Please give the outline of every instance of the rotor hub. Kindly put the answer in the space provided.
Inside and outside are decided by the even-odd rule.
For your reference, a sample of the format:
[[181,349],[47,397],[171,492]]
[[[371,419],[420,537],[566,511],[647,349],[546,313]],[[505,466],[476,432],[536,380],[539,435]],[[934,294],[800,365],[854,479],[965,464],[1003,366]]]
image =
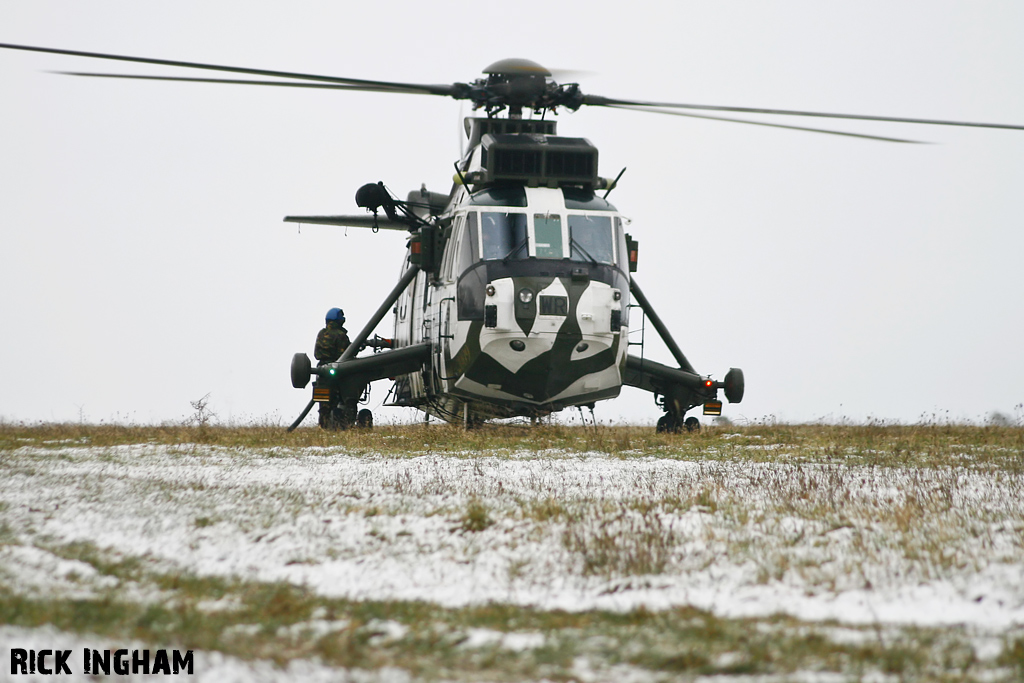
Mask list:
[[575,111],[582,103],[583,97],[576,84],[560,85],[553,81],[551,71],[539,64],[530,60],[518,58],[508,58],[493,63],[482,71],[488,78],[478,80],[471,85],[465,96],[473,101],[475,108],[485,108],[491,117],[508,107],[510,118],[520,118],[523,107],[539,112],[545,110],[555,110],[559,105]]

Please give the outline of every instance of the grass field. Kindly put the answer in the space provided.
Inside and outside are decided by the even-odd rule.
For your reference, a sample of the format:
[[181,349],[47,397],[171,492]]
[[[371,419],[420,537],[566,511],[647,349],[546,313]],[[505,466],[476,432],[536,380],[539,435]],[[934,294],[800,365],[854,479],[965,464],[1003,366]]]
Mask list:
[[26,647],[179,647],[195,649],[197,680],[541,680],[618,681],[711,680],[747,681],[944,680],[1012,681],[1024,679],[1024,428],[995,426],[724,426],[689,435],[656,435],[651,427],[487,427],[469,432],[444,426],[398,426],[335,434],[306,428],[289,435],[278,427],[5,425],[0,432],[0,640]]

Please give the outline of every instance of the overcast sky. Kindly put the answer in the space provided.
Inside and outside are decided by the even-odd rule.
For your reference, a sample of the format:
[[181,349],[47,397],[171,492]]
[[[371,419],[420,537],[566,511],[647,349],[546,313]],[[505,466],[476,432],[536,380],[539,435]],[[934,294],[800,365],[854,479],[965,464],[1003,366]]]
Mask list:
[[[421,185],[448,192],[466,105],[436,97],[72,78],[46,73],[57,70],[204,75],[71,57],[0,51],[3,102],[0,138],[0,417],[8,421],[168,421],[191,414],[189,402],[207,395],[222,420],[290,422],[310,396],[289,386],[288,367],[293,352],[309,352],[328,307],[344,307],[354,334],[394,284],[404,255],[402,234],[282,223],[285,214],[353,213],[356,188],[381,179],[401,197]],[[610,199],[631,219],[630,233],[641,242],[638,281],[697,370],[721,378],[731,366],[745,369],[748,395],[724,413],[736,420],[983,419],[994,410],[1012,415],[1024,397],[1024,132],[760,117],[769,121],[917,139],[934,145],[895,144],[719,122],[593,108],[558,116],[560,134],[587,137],[600,148],[602,176],[629,168]],[[65,2],[0,0],[0,42],[375,79],[433,83],[468,82],[498,58],[525,57],[557,69],[577,69],[584,92],[615,97],[1024,124],[1024,4],[1017,2],[597,2],[593,3]],[[618,400],[598,404],[597,419],[652,423],[660,414],[649,394],[626,388]],[[379,421],[414,419],[409,410],[379,409],[389,386],[375,384],[370,401]],[[648,325],[645,355],[667,363],[671,358]],[[377,330],[389,337],[393,324],[387,318]]]

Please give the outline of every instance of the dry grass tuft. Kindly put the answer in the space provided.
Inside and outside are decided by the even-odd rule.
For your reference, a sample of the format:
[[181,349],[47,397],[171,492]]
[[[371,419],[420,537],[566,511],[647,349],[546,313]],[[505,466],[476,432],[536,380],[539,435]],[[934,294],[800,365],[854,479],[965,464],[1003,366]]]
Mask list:
[[494,523],[490,516],[488,506],[476,497],[472,497],[467,504],[464,513],[460,519],[460,523],[459,528],[464,531],[471,532],[479,532],[491,527]]
[[670,561],[678,539],[669,525],[664,523],[660,514],[652,509],[643,511],[621,509],[611,514],[602,514],[591,506],[587,514],[571,517],[564,531],[563,540],[565,547],[578,557],[582,576],[601,576],[607,578],[650,575],[663,573]]

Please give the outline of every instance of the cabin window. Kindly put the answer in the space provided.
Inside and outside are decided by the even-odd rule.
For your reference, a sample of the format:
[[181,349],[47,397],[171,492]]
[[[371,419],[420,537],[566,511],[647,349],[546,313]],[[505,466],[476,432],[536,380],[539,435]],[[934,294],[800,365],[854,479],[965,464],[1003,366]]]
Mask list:
[[579,215],[570,215],[568,219],[571,249],[571,259],[575,261],[592,261],[605,264],[614,264],[613,235],[611,217],[607,216]]
[[489,260],[510,258],[515,259],[524,259],[529,257],[527,239],[527,215],[522,213],[480,212],[480,232],[482,248],[482,256],[484,260]]
[[534,234],[536,254],[536,258],[552,258],[559,259],[563,257],[563,247],[561,216],[557,214],[534,214]]

